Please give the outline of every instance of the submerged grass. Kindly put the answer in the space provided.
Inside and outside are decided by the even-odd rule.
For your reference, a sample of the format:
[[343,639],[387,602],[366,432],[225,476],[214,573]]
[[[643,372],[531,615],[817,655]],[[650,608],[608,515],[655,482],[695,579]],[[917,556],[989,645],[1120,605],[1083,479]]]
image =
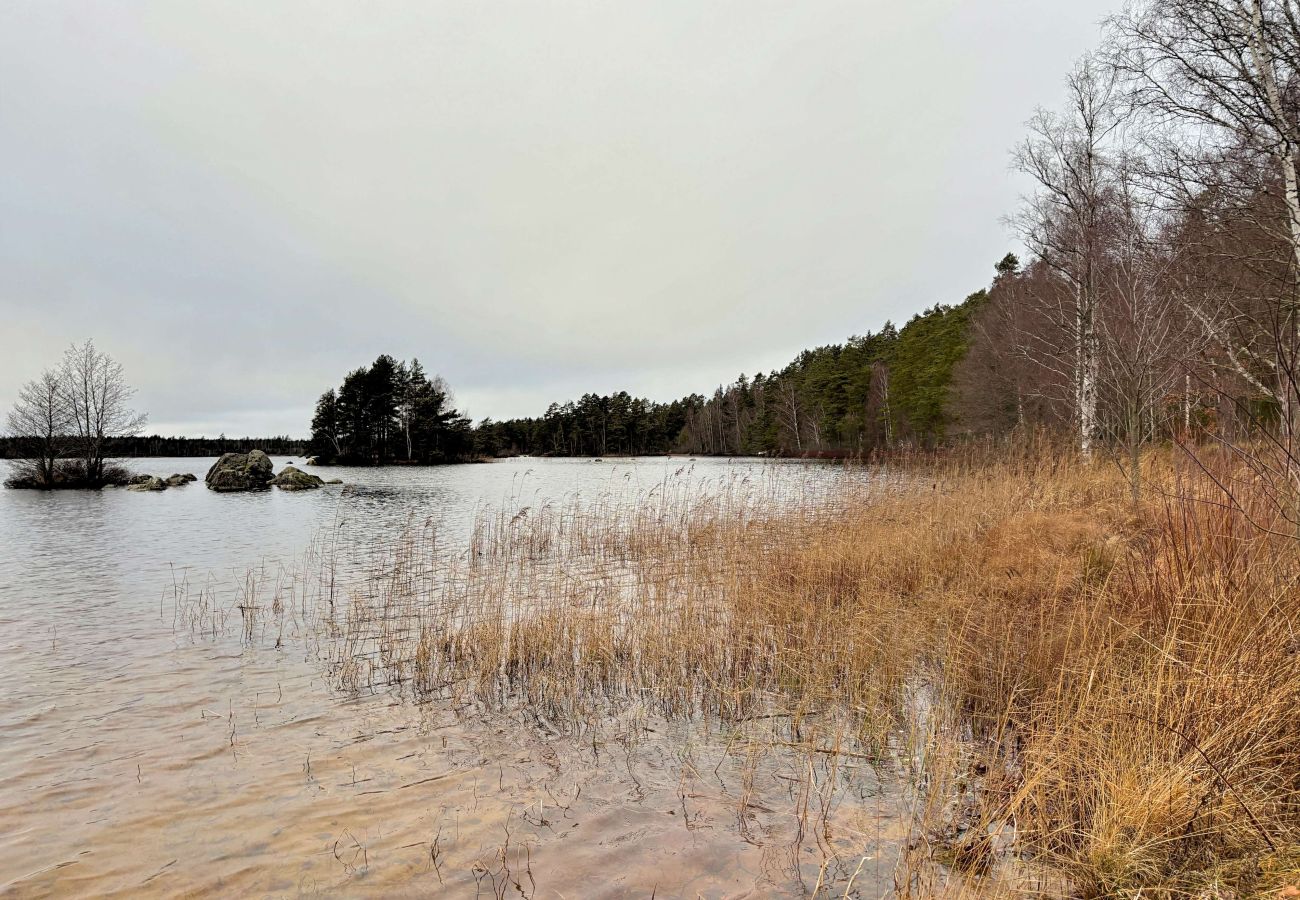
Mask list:
[[[912,793],[914,833],[895,881],[900,895],[959,890],[928,875],[935,862],[967,874],[960,889],[976,894],[1106,897],[1242,897],[1283,893],[1300,879],[1300,547],[1269,497],[1227,458],[1152,455],[1144,502],[1133,505],[1123,476],[1105,465],[1039,449],[1018,455],[916,460],[845,480],[840,489],[773,498],[751,485],[703,494],[666,482],[636,503],[544,506],[480,520],[467,550],[442,549],[431,525],[414,526],[398,541],[368,550],[369,576],[360,588],[335,590],[333,551],[322,544],[311,628],[338,684],[354,690],[395,685],[417,700],[524,710],[550,732],[574,731],[627,711],[712,723],[750,748],[774,747],[895,772]],[[1225,503],[1220,484],[1235,484],[1233,504]]]

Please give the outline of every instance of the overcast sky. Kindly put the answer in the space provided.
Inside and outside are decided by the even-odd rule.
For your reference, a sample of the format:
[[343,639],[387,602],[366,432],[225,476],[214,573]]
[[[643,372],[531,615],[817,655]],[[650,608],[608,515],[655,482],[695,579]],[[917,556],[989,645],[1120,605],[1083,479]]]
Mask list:
[[995,261],[1015,244],[1000,220],[1026,186],[1008,170],[1009,151],[1036,105],[1056,105],[1070,61],[1097,43],[1099,21],[1119,0],[919,0],[888,2],[645,0],[641,2],[82,2],[8,0],[0,4],[0,406],[72,342],[90,337],[125,364],[154,431],[177,434],[305,434],[316,396],[384,351],[443,374],[474,418],[541,414],[550,401],[621,389],[662,401],[784,364],[803,348],[842,340],[987,285]]

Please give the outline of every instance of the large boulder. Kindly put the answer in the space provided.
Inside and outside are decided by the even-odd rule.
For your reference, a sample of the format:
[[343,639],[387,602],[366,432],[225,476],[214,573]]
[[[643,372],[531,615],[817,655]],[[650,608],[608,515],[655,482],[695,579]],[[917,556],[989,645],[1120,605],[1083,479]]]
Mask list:
[[225,454],[210,468],[204,480],[210,490],[222,492],[244,491],[266,489],[273,477],[273,465],[269,457],[260,450],[253,450],[246,454],[232,453]]
[[125,483],[127,486],[131,486],[148,483],[148,482],[155,477],[145,474],[136,474],[130,476]]
[[171,487],[182,486],[197,480],[196,476],[190,473],[186,473],[182,474],[178,473],[172,475],[165,480],[167,486]]
[[166,489],[167,483],[160,478],[153,476],[137,476],[132,479],[128,486],[128,490],[133,491],[161,491]]
[[286,466],[280,473],[275,476],[271,483],[282,490],[291,491],[317,489],[324,484],[323,480],[317,476],[302,471],[292,466]]

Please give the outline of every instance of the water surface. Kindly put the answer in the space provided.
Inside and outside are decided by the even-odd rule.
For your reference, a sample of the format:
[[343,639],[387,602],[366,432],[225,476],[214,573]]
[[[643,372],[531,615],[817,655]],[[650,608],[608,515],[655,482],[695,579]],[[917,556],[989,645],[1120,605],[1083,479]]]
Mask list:
[[[753,896],[810,890],[819,876],[844,879],[857,866],[853,890],[877,896],[889,882],[897,820],[882,803],[854,802],[828,812],[840,843],[865,848],[855,858],[826,860],[828,843],[810,838],[785,798],[798,776],[779,758],[763,763],[757,790],[723,752],[701,773],[692,756],[695,738],[665,722],[653,735],[621,733],[617,721],[588,744],[532,728],[507,716],[474,716],[430,703],[417,707],[394,695],[343,696],[330,687],[310,646],[249,644],[230,634],[198,635],[176,625],[176,586],[210,592],[216,603],[233,603],[252,571],[269,578],[289,571],[321,531],[337,534],[355,551],[383,541],[410,523],[435,526],[443,543],[464,542],[478,516],[566,502],[637,503],[660,492],[758,492],[766,502],[836,490],[845,470],[832,466],[749,460],[650,458],[612,461],[519,459],[455,467],[320,470],[347,485],[300,493],[216,494],[199,483],[158,493],[0,491],[0,867],[0,891],[21,896],[215,892],[273,896],[301,894],[584,896]],[[205,473],[211,459],[133,460],[132,468],[152,474]],[[882,787],[863,777],[854,787],[860,798]]]

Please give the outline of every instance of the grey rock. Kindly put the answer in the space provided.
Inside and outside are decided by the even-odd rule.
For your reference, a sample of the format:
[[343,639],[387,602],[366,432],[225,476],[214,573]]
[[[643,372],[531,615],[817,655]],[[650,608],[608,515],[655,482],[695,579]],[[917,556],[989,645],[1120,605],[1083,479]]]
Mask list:
[[324,484],[323,480],[317,476],[302,471],[292,466],[287,466],[270,482],[282,490],[287,490],[291,491],[317,489]]
[[198,479],[195,476],[189,473],[178,473],[172,475],[165,480],[168,487],[183,486]]
[[273,463],[261,450],[253,450],[246,454],[232,453],[224,454],[210,469],[205,478],[208,488],[215,491],[226,492],[257,490],[267,488],[273,477]]
[[341,485],[344,483],[342,479],[336,478],[332,478],[334,479],[329,479],[324,482],[327,485]]
[[167,483],[160,478],[153,476],[141,476],[146,480],[140,481],[133,478],[128,486],[127,490],[140,492],[149,491],[161,491],[166,489]]
[[148,483],[154,477],[146,474],[137,474],[127,478],[126,485],[130,486]]

